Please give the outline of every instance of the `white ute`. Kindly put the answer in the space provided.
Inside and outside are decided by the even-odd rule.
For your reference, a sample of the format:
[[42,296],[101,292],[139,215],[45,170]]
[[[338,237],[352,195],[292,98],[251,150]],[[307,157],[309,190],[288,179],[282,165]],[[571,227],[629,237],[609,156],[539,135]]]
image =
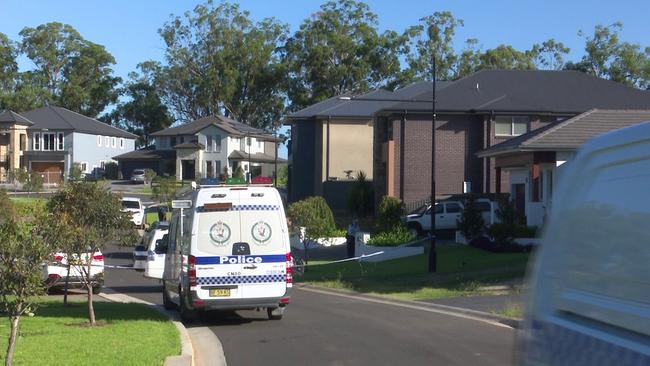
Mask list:
[[278,191],[274,187],[252,186],[223,186],[201,187],[189,194],[188,200],[172,201],[174,209],[169,231],[163,279],[163,303],[166,308],[178,308],[184,320],[189,321],[198,316],[201,311],[221,309],[231,310],[265,308],[269,319],[281,319],[290,299],[288,291],[292,286],[291,256],[288,229],[283,205]]
[[596,138],[587,143],[559,177],[559,185],[532,274],[530,301],[519,337],[520,348],[519,361],[520,365],[619,365],[650,365],[650,228],[650,121],[642,124],[618,130]]
[[123,197],[121,201],[122,205],[122,211],[131,213],[132,217],[131,221],[133,222],[136,227],[141,228],[144,226],[144,208],[140,199],[132,197]]

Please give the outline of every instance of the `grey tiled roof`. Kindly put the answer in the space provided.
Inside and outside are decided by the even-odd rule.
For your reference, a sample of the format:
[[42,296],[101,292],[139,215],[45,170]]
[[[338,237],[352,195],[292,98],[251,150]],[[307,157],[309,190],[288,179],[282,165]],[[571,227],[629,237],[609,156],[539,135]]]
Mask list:
[[193,135],[207,127],[213,125],[222,129],[232,136],[250,136],[269,141],[275,141],[273,135],[263,130],[255,128],[241,122],[222,116],[208,116],[191,122],[152,133],[151,136],[166,136],[189,135]]
[[[650,93],[618,83],[575,71],[517,70],[483,70],[456,81],[441,89],[436,95],[438,111],[463,112],[501,112],[524,113],[528,112],[570,114],[582,113],[593,108],[612,109],[650,109]],[[408,110],[413,111],[431,111],[431,103],[410,103],[406,102],[393,105],[385,109],[392,111]],[[413,99],[431,99],[430,90],[417,95],[413,95]]]
[[650,110],[606,110],[594,109],[568,119],[550,124],[544,127],[510,139],[478,153],[480,157],[492,156],[520,151],[565,151],[575,150],[592,138],[607,132],[650,120]]
[[92,118],[80,114],[61,107],[50,106],[47,106],[23,113],[21,114],[34,124],[29,129],[39,130],[43,129],[60,130],[71,130],[77,132],[97,135],[112,136],[134,139],[138,137],[137,136],[121,129],[109,125]]
[[[333,97],[305,108],[292,114],[288,118],[289,121],[295,120],[308,119],[319,117],[324,118],[328,117],[344,118],[342,117],[355,118],[371,118],[376,112],[389,107],[397,103],[396,100],[407,99],[415,99],[414,96],[425,93],[429,94],[428,99],[431,99],[432,82],[426,81],[414,83],[393,92],[387,90],[381,89],[374,90],[364,94],[356,95],[346,94]],[[437,86],[438,91],[451,84],[451,82],[438,81]],[[345,97],[358,99],[356,100],[346,100]],[[364,98],[377,100],[367,101],[363,100]]]
[[4,111],[0,113],[0,122],[11,123],[12,123],[29,126],[33,125],[34,123],[30,121],[21,115],[17,113],[10,110],[4,110]]
[[176,150],[156,150],[154,145],[141,149],[129,152],[113,157],[113,159],[118,160],[168,160],[176,158]]

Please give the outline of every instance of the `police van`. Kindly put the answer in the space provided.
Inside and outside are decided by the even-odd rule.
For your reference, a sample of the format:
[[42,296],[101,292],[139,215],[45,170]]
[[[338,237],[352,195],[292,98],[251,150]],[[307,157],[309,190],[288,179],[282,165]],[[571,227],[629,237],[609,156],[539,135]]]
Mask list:
[[172,201],[173,213],[168,234],[163,281],[163,302],[166,309],[178,308],[183,319],[190,322],[205,310],[236,310],[262,308],[266,309],[269,319],[280,320],[290,300],[289,291],[292,285],[291,255],[288,229],[283,205],[278,191],[270,186],[240,185],[199,186],[180,200]]
[[544,236],[534,265],[531,286],[530,300],[519,339],[520,346],[519,363],[523,365],[650,365],[650,122],[610,132],[587,143],[562,174]]

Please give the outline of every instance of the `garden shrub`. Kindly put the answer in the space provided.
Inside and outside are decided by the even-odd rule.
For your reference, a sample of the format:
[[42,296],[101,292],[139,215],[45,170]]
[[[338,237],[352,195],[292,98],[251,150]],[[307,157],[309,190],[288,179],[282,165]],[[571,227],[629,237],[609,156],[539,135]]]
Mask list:
[[114,180],[118,179],[118,164],[114,162],[109,162],[104,165],[104,177],[108,179]]
[[346,204],[349,210],[354,214],[358,216],[364,216],[372,212],[374,205],[374,191],[371,182],[367,181],[366,175],[363,171],[359,171],[355,180],[351,187],[349,189],[346,195]]
[[373,246],[398,246],[402,244],[407,243],[415,239],[415,237],[409,233],[407,229],[403,225],[399,224],[392,228],[392,230],[384,232],[380,232],[372,235],[366,244]]
[[291,204],[288,209],[288,215],[291,221],[292,231],[296,234],[299,227],[306,227],[306,239],[313,239],[330,236],[332,234],[337,234],[333,213],[323,197],[309,197],[305,199]]
[[378,232],[390,232],[396,227],[401,225],[401,218],[403,206],[401,201],[395,197],[389,196],[383,196],[379,206],[378,213]]
[[459,229],[466,239],[470,240],[479,236],[484,232],[484,221],[481,213],[476,204],[476,195],[469,193],[463,201],[464,207],[461,213],[461,216],[457,223]]

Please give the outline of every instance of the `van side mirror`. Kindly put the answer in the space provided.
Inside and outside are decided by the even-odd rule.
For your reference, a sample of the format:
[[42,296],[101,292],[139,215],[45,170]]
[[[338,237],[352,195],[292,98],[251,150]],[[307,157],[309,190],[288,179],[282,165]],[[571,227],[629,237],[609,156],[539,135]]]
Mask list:
[[162,239],[157,239],[154,251],[157,254],[166,254],[168,249],[168,236],[169,235],[165,234]]

